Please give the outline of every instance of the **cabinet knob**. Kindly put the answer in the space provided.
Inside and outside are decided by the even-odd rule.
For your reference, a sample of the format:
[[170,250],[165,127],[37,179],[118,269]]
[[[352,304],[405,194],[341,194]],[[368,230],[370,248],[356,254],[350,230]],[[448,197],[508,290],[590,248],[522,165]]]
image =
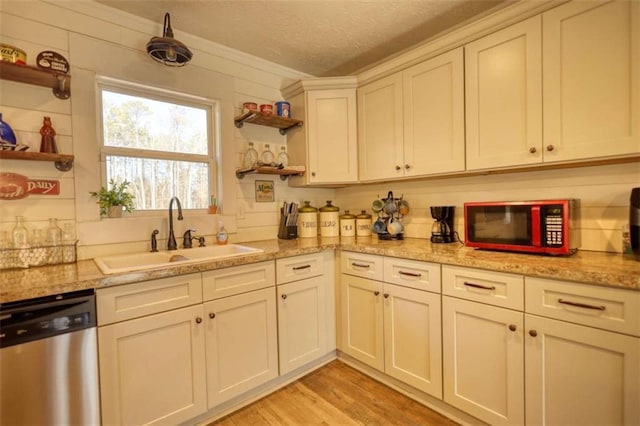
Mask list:
[[202,323],[202,318],[200,317],[196,317],[195,321],[199,324]]
[[537,331],[535,330],[531,330],[530,329],[529,334],[532,337],[536,337],[537,335]]
[[386,300],[389,296],[389,295],[390,294],[386,293],[383,295]]
[[404,168],[407,170],[408,170],[412,167],[408,164],[405,164]]
[[312,177],[315,177],[317,175],[315,174],[317,173],[313,172],[311,173]]
[[508,327],[510,331],[515,332],[517,328],[518,327],[514,324],[510,324]]
[[209,313],[209,318],[214,319],[216,315],[215,313]]
[[535,147],[530,147],[529,150],[530,153],[533,154],[537,152],[537,148]]
[[374,295],[377,296],[381,293],[378,291],[374,291]]
[[401,169],[402,168],[398,165],[396,165],[395,168],[396,171],[400,171]]
[[283,300],[287,299],[287,295],[286,294],[282,294],[281,297]]
[[554,150],[555,149],[553,145],[547,145],[546,148],[546,150],[550,152]]

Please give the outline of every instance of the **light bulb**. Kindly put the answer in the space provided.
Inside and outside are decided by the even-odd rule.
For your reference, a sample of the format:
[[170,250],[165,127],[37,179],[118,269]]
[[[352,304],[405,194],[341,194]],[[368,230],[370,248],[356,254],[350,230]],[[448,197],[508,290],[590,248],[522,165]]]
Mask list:
[[174,46],[170,45],[167,50],[166,55],[167,60],[173,62],[175,62],[177,59],[177,54],[175,49]]

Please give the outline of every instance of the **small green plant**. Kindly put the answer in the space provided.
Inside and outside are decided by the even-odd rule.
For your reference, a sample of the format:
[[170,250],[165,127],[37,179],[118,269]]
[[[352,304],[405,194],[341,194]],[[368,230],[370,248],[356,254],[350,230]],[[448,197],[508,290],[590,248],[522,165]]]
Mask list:
[[103,187],[98,191],[90,192],[90,196],[98,198],[97,204],[100,206],[100,213],[102,217],[108,215],[109,207],[114,207],[121,206],[127,212],[132,212],[134,209],[134,196],[128,192],[128,187],[131,183],[126,180],[119,184],[112,179],[110,179],[108,185],[109,189]]

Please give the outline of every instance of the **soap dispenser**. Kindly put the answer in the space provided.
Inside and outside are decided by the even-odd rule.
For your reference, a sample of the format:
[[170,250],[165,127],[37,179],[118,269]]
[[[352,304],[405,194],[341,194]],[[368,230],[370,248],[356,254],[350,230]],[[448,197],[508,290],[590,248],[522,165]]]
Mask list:
[[224,227],[224,225],[222,221],[221,220],[218,224],[218,231],[216,235],[216,242],[218,245],[222,245],[227,244],[228,240],[228,234]]

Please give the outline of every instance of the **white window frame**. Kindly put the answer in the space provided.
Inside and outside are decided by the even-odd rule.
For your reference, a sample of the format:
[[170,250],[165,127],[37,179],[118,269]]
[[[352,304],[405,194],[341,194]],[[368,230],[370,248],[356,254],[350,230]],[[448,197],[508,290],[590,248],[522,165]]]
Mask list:
[[[107,187],[107,178],[106,157],[110,155],[137,158],[207,163],[209,168],[209,194],[220,194],[218,187],[218,175],[221,170],[218,163],[218,151],[220,147],[220,127],[219,123],[220,111],[220,102],[211,99],[125,81],[103,76],[96,76],[96,101],[97,129],[100,152],[101,181],[103,186]],[[105,146],[104,139],[103,107],[102,96],[103,90],[134,96],[139,96],[155,100],[186,106],[206,109],[208,115],[207,138],[208,155],[183,153]],[[161,212],[165,213],[166,208],[150,210],[134,210],[132,214],[138,216],[154,216]],[[188,209],[193,213],[207,213],[207,207],[199,209]]]

